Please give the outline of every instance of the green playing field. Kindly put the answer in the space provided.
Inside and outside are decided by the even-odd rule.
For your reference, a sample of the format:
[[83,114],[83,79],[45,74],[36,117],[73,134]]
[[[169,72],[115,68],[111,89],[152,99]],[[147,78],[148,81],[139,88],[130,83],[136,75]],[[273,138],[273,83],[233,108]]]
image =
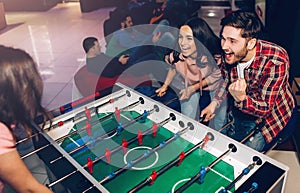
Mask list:
[[[153,123],[148,117],[142,121],[139,119],[141,115],[135,111],[121,112],[120,128],[113,114],[99,114],[93,117],[89,123],[91,126],[91,136],[87,136],[86,125],[86,121],[79,122],[74,127],[72,131],[79,130],[79,132],[64,140],[61,146],[68,152],[73,151],[71,155],[77,162],[83,166],[87,163],[88,158],[94,161],[93,172],[91,175],[99,182],[114,172],[129,165],[126,164],[140,157],[144,157],[142,160],[116,175],[102,184],[107,190],[113,193],[126,192],[147,178],[154,170],[158,171],[163,167],[179,156],[181,152],[185,152],[195,145],[180,137],[174,137],[174,134],[162,126],[158,128],[156,137],[152,136],[151,128]],[[167,193],[177,189],[185,183],[190,178],[200,171],[201,166],[207,166],[214,161],[217,157],[197,147],[190,155],[186,156],[180,165],[175,165],[158,177],[152,185],[148,185],[139,190],[139,192],[152,193],[163,192]],[[214,193],[222,186],[228,185],[234,178],[234,167],[223,161],[220,161],[204,176],[204,183],[200,184],[198,181],[187,188],[185,192],[197,192]],[[143,136],[141,145],[138,144],[137,134],[139,129],[144,133],[148,131],[148,134]],[[121,145],[124,138],[129,143],[125,155]],[[105,154],[107,148],[111,151],[110,163],[108,163]],[[151,149],[160,146],[159,150],[147,156]],[[175,138],[169,144],[163,144],[171,137]],[[110,131],[112,131],[109,137],[104,134]],[[138,119],[135,121],[131,120]]]

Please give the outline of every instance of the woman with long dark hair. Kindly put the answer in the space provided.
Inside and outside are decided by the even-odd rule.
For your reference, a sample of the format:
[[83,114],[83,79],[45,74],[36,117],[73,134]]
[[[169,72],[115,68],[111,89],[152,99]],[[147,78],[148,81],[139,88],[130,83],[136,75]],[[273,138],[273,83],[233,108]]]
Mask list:
[[[220,84],[222,80],[222,76],[220,71],[214,58],[210,52],[201,41],[204,37],[209,39],[204,43],[211,42],[209,35],[203,35],[202,27],[199,23],[200,18],[195,17],[188,20],[185,24],[180,27],[178,38],[178,51],[173,51],[170,55],[166,56],[166,62],[171,65],[163,86],[156,90],[158,96],[163,96],[167,90],[172,81],[174,86],[178,88],[180,96],[179,99],[181,102],[181,112],[186,115],[194,119],[198,120],[200,111],[199,104],[200,97],[207,95],[209,98],[209,92],[215,90]],[[183,79],[179,81],[177,77],[174,82],[173,80],[176,74]]]
[[[223,51],[220,43],[220,39],[214,32],[205,20],[201,18],[195,18],[197,19],[192,19],[188,22],[190,26],[195,26],[194,29],[196,35],[197,33],[197,38],[208,50],[214,58],[216,62],[218,67],[219,67],[224,63],[223,56]],[[219,129],[226,123],[227,111],[227,100],[223,100],[218,109],[216,110],[214,118],[209,122],[209,126],[214,129]],[[207,100],[207,96],[205,97],[201,97],[200,100],[200,108],[202,109],[206,107],[210,102],[210,100],[214,95],[216,91],[216,89],[212,90],[210,90],[209,95],[210,93],[209,100]],[[219,85],[220,84],[224,81],[219,81]]]
[[34,178],[21,159],[16,148],[17,133],[25,133],[29,136],[31,132],[31,121],[40,113],[47,117],[48,117],[46,110],[42,107],[41,102],[43,87],[43,82],[39,74],[34,61],[25,51],[3,46],[0,45],[0,192],[3,192],[3,183],[7,184],[17,192],[28,193],[26,192],[47,193],[53,192],[41,184]]

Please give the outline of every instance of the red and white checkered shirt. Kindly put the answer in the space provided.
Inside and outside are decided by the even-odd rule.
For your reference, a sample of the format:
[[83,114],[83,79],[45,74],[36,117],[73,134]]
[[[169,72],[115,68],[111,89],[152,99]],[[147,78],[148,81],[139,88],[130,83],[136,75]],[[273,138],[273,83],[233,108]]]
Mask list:
[[[245,78],[247,85],[246,93],[247,95],[246,99],[239,104],[235,103],[236,106],[244,113],[263,119],[265,122],[261,129],[263,135],[268,143],[285,127],[291,116],[295,105],[295,103],[289,83],[289,75],[290,61],[287,52],[279,46],[270,42],[259,40],[258,39],[256,47],[256,54],[253,62],[244,72]],[[225,79],[223,86],[220,87],[216,93],[213,100],[220,102],[223,100],[228,93],[228,87],[230,83],[238,80],[237,67],[233,65],[230,71],[230,67],[223,65],[221,69]]]

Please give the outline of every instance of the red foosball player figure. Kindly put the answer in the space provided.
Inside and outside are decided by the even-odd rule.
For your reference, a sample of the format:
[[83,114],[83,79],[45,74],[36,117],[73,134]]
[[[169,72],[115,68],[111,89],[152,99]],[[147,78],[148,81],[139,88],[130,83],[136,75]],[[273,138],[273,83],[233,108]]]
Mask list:
[[88,121],[91,121],[91,115],[90,111],[86,106],[85,108],[85,114],[86,116]]
[[111,161],[111,152],[108,147],[107,149],[106,147],[105,152],[105,154],[107,163],[110,163]]
[[115,117],[117,122],[120,122],[120,111],[117,106],[116,108],[115,106]]
[[138,140],[138,144],[141,145],[142,145],[142,142],[143,138],[142,140],[143,136],[142,131],[140,130],[138,130],[138,135],[137,133]]
[[89,173],[92,174],[93,172],[93,162],[89,156],[87,159],[87,165]]
[[153,122],[152,127],[152,136],[155,137],[156,137],[158,126],[155,122]]
[[122,140],[122,146],[124,155],[125,154],[127,153],[127,149],[128,143],[124,137]]
[[185,157],[185,153],[183,152],[181,152],[179,156],[179,160],[177,164],[178,166],[181,165],[182,162]]
[[157,177],[157,172],[154,170],[150,176],[151,178],[150,184],[152,185],[156,179]]
[[86,123],[86,128],[85,126],[88,136],[91,136],[91,126],[87,120]]
[[64,122],[62,121],[60,121],[56,124],[59,126],[63,126],[64,124]]
[[210,139],[208,134],[206,134],[203,140],[203,142],[200,147],[202,150],[206,144]]

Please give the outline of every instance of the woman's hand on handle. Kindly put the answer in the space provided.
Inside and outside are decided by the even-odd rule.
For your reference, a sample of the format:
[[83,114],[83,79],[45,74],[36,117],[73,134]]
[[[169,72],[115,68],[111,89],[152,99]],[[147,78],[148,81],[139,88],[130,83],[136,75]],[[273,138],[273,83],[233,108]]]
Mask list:
[[158,93],[157,94],[157,96],[161,97],[165,95],[167,90],[168,86],[165,85],[165,84],[154,92]]
[[201,120],[204,116],[205,117],[203,121],[204,122],[206,122],[212,119],[215,115],[215,113],[214,113],[218,105],[216,101],[212,101],[208,106],[201,111],[200,118]]
[[196,90],[194,85],[190,86],[188,86],[187,89],[183,89],[178,93],[182,95],[181,96],[179,100],[183,100],[191,98],[190,97],[197,89]]

